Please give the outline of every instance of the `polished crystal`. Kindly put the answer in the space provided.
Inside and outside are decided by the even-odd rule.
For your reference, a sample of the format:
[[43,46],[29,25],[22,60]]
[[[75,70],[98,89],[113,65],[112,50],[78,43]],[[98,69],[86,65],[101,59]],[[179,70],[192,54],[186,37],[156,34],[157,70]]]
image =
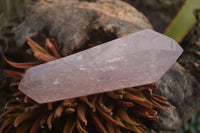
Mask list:
[[25,74],[24,78],[20,81],[19,89],[28,96],[39,103],[44,103],[67,99],[115,90],[130,87],[144,85],[158,81],[175,62],[182,52],[182,48],[172,39],[166,36],[151,30],[146,29],[100,45],[75,54],[28,69]]

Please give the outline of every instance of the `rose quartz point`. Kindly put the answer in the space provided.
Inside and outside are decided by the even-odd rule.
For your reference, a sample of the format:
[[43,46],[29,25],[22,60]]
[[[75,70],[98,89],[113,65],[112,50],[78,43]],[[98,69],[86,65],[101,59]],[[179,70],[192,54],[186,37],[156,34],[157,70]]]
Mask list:
[[28,96],[39,103],[51,102],[99,93],[115,90],[130,87],[144,85],[158,81],[175,62],[184,50],[172,39],[166,36],[151,30],[146,29],[100,45],[75,54],[28,69],[25,74],[24,78],[20,81],[19,89]]

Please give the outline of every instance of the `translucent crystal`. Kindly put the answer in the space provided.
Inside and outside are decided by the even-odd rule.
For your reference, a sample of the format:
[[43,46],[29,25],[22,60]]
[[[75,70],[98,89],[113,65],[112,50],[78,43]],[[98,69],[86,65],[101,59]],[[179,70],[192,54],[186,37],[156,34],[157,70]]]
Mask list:
[[55,101],[77,97],[99,93],[130,87],[153,83],[159,80],[164,73],[171,67],[183,51],[181,47],[172,39],[166,36],[151,30],[146,29],[126,36],[100,45],[75,54],[28,69],[25,74],[24,78],[20,81],[19,89],[24,93],[39,103],[43,103]]

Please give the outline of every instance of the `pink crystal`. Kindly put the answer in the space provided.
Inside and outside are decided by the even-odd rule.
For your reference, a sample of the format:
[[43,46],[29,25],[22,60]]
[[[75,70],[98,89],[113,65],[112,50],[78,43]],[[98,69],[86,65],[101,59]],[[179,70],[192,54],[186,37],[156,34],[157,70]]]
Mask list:
[[183,51],[181,47],[172,39],[166,36],[151,30],[146,29],[126,36],[100,45],[78,53],[31,68],[27,70],[24,77],[20,83],[19,88],[20,90],[31,98],[39,103],[43,103],[55,101],[77,97],[110,91],[130,87],[153,83],[159,80],[164,73],[171,67]]

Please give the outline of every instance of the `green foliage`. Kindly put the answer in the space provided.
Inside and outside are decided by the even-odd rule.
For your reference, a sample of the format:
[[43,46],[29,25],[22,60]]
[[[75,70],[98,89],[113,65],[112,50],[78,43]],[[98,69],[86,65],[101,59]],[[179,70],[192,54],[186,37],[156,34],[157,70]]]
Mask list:
[[164,33],[166,35],[174,39],[178,42],[181,42],[182,40],[189,31],[194,25],[196,21],[195,16],[193,14],[193,10],[197,8],[200,8],[200,0],[186,0],[183,6],[179,12],[171,23],[168,27]]
[[28,0],[0,0],[0,6],[1,4],[0,9],[0,32],[4,33],[5,34],[10,34],[12,27],[17,24],[22,20],[22,17],[24,12],[25,6]]
[[194,114],[190,120],[180,129],[178,133],[199,133],[200,131],[200,111],[198,111],[198,112]]

